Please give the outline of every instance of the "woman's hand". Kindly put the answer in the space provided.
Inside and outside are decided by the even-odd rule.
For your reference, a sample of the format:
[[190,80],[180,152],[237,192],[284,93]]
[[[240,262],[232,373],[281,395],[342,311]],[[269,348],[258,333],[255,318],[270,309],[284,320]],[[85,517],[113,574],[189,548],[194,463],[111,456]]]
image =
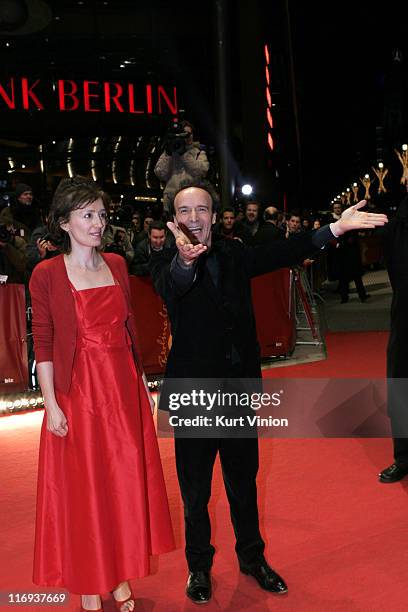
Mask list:
[[68,425],[67,420],[64,414],[57,404],[56,404],[50,408],[46,407],[47,421],[47,430],[57,436],[61,437],[65,437],[68,432]]

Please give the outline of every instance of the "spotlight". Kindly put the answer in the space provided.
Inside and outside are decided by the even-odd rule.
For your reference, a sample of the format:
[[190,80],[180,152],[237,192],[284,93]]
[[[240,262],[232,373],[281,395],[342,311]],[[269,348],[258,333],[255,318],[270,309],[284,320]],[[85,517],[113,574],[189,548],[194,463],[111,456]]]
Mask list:
[[241,189],[243,195],[248,196],[252,194],[253,190],[252,186],[249,184],[244,184]]

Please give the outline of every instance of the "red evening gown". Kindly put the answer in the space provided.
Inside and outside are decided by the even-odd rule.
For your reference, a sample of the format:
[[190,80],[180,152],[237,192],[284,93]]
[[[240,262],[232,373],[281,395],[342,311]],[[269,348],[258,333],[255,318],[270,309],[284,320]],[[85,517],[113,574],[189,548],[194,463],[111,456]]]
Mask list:
[[44,586],[61,586],[73,593],[89,594],[106,593],[124,580],[146,576],[149,572],[149,556],[173,550],[174,543],[165,488],[153,419],[143,382],[136,369],[131,350],[131,342],[125,325],[127,306],[120,284],[77,291],[71,286],[75,302],[78,325],[78,333],[71,388],[68,394],[57,392],[57,402],[67,418],[68,434],[63,439],[47,431],[45,415],[41,432],[33,583]]

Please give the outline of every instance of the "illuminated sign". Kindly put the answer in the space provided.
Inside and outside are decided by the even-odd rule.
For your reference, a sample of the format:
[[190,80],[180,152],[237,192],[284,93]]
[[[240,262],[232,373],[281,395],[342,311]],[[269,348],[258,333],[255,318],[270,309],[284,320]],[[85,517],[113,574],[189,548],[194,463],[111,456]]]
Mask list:
[[166,87],[162,85],[126,83],[111,81],[79,80],[61,79],[53,82],[36,79],[11,77],[0,81],[0,112],[13,111],[52,110],[62,112],[73,112],[78,111],[99,113],[126,113],[145,116],[167,114],[177,115],[178,111],[176,86]]

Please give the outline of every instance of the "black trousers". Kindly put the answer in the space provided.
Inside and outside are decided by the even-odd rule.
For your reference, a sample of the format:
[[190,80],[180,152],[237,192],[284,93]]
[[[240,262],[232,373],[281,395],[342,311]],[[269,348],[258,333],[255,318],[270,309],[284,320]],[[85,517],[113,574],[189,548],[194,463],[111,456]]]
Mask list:
[[[339,288],[340,294],[342,299],[347,299],[349,295],[349,286],[350,280],[345,278],[339,278]],[[364,299],[366,295],[366,291],[362,281],[362,277],[360,275],[352,278],[354,282],[360,299]]]
[[404,464],[408,465],[408,438],[393,438],[394,452],[394,460],[396,464]]
[[241,566],[253,566],[265,560],[263,555],[265,546],[259,531],[256,479],[258,468],[258,440],[254,438],[196,439],[175,437],[175,448],[177,472],[184,505],[186,557],[190,571],[209,571],[215,550],[211,543],[211,528],[208,510],[208,505],[210,497],[213,468],[217,453],[219,451],[225,488],[230,506],[230,513],[236,539],[236,552]]

